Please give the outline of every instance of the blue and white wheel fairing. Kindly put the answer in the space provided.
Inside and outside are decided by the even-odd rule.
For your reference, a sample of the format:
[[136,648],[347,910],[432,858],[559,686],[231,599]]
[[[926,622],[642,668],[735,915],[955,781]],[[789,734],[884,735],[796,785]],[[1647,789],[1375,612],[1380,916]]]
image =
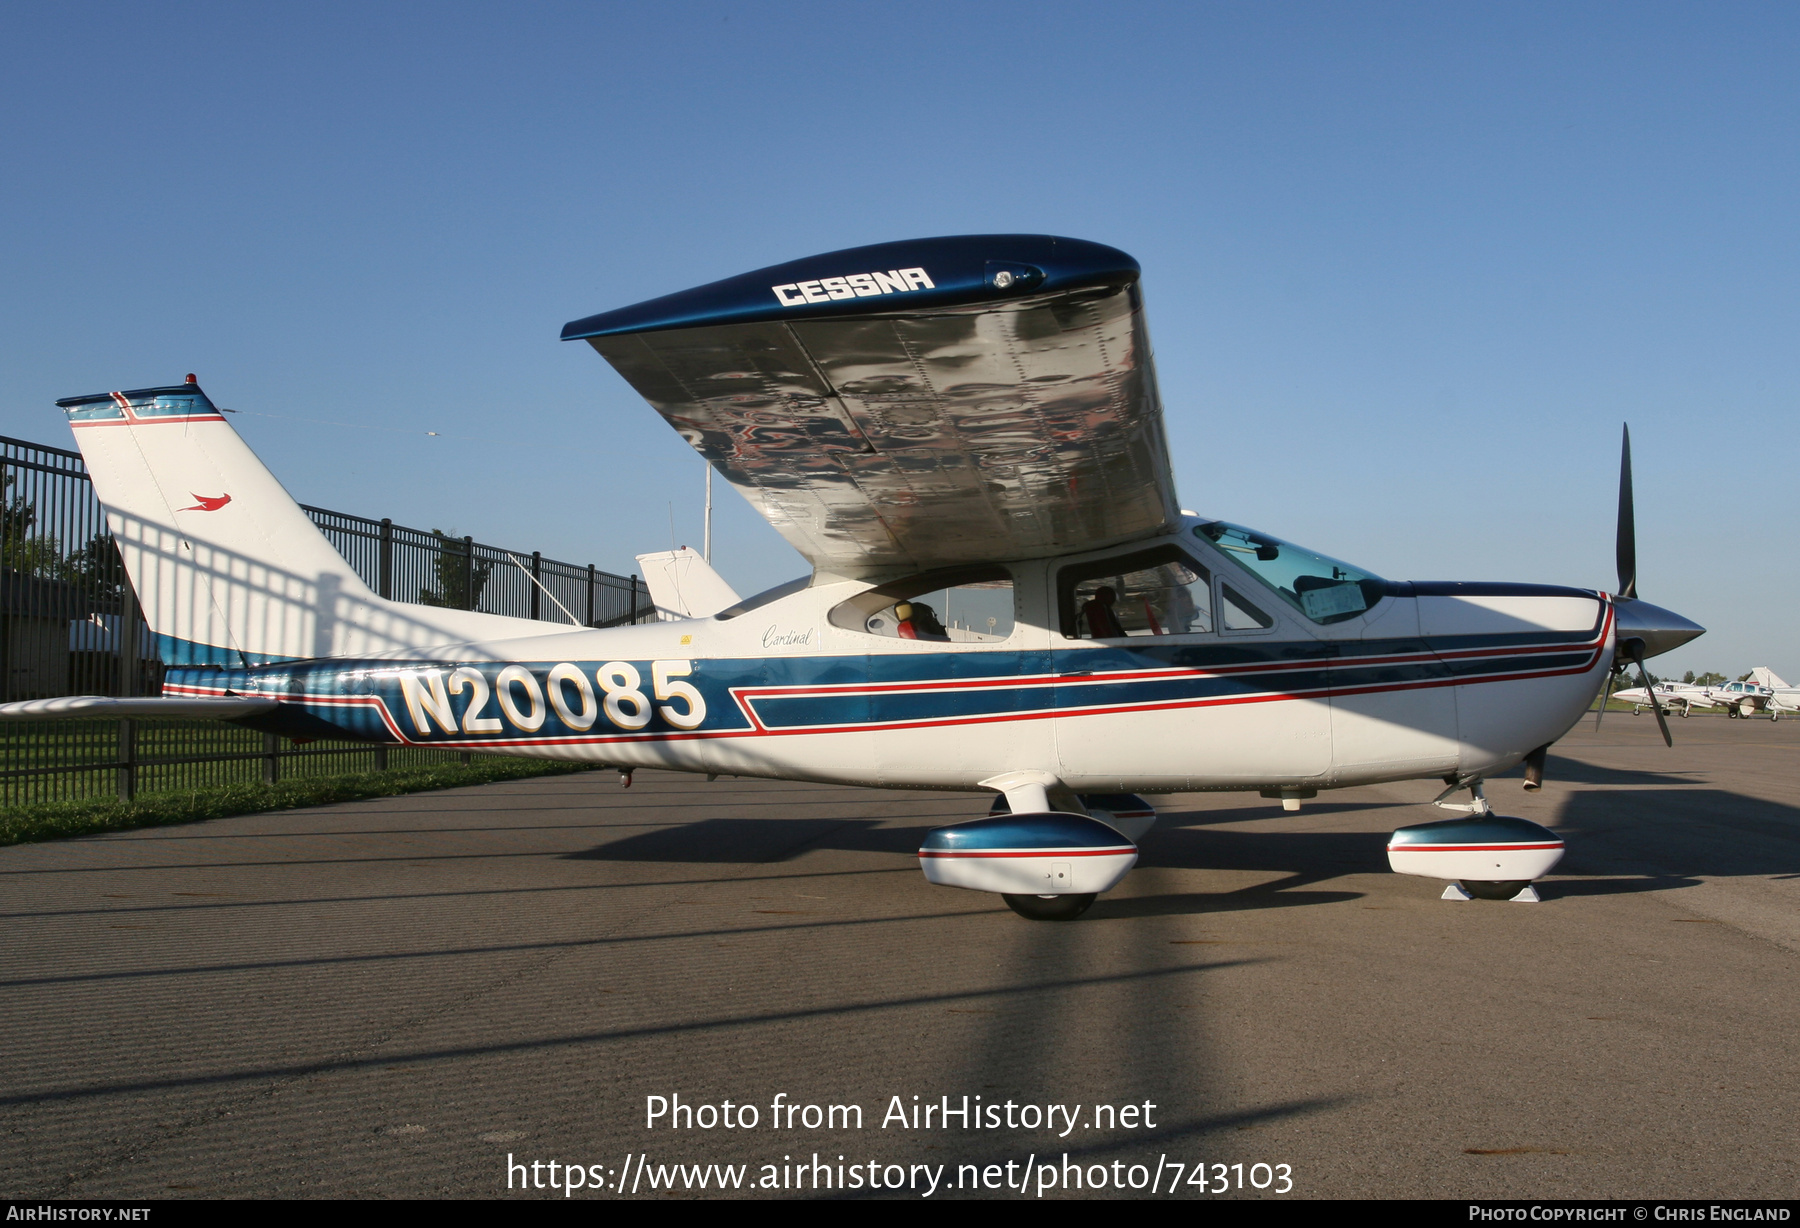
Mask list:
[[1056,812],[992,817],[932,830],[917,854],[924,874],[933,883],[1009,895],[1097,894],[1112,889],[1136,863],[1138,848],[1108,825],[1087,816]]
[[1565,843],[1555,832],[1528,820],[1488,814],[1421,824],[1395,830],[1387,845],[1390,868],[1397,873],[1476,883],[1526,883],[1548,873],[1563,857]]

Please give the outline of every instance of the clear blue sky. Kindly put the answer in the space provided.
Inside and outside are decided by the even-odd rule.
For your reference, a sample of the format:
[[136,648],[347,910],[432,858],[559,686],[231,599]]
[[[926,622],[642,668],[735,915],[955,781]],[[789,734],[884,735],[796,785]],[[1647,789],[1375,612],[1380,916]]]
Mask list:
[[[992,231],[1055,232],[1119,245],[1141,261],[1184,504],[1332,552],[1394,578],[1519,579],[1610,587],[1619,422],[1631,420],[1637,456],[1641,592],[1713,628],[1665,668],[1774,669],[1799,682],[1800,345],[1800,8],[1749,4],[834,4],[9,5],[0,9],[0,172],[1,434],[67,444],[55,397],[199,376],[299,499],[630,572],[634,552],[661,547],[699,540],[700,462],[588,347],[555,340],[564,321],[807,253],[910,236]],[[798,573],[801,560],[721,483],[715,558],[745,592]]]

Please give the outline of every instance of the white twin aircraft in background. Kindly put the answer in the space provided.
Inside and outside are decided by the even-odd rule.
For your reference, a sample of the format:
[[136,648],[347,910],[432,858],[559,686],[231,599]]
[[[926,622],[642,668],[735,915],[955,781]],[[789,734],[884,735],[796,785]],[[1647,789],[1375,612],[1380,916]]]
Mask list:
[[1712,698],[1709,687],[1668,681],[1657,681],[1649,687],[1641,686],[1617,690],[1612,693],[1611,700],[1632,704],[1634,716],[1652,705],[1652,697],[1666,709],[1684,718],[1690,716],[1694,708],[1711,708],[1721,706]]
[[638,767],[895,788],[992,791],[992,815],[928,833],[919,860],[930,881],[998,893],[1027,918],[1073,919],[1128,872],[1155,814],[1137,794],[1254,790],[1294,808],[1320,790],[1418,778],[1446,782],[1438,803],[1466,816],[1400,829],[1388,843],[1393,869],[1461,882],[1447,896],[1526,899],[1563,850],[1554,832],[1490,812],[1482,782],[1523,762],[1536,788],[1548,747],[1578,720],[1616,669],[1682,645],[1703,629],[1636,598],[1628,439],[1622,467],[1618,594],[1533,584],[1394,582],[1251,528],[1182,510],[1176,498],[1135,261],[1116,249],[1060,237],[1004,235],[919,240],[824,254],[577,321],[562,336],[587,342],[802,554],[808,574],[742,601],[689,550],[645,565],[665,621],[599,630],[382,600],[357,577],[194,383],[62,400],[167,669],[162,699],[79,697],[4,705],[0,716],[208,716],[287,736],[347,738]]
[[1659,681],[1650,688],[1639,687],[1615,691],[1611,698],[1632,704],[1634,716],[1652,705],[1652,695],[1663,707],[1678,710],[1682,717],[1690,715],[1693,708],[1723,708],[1727,717],[1748,719],[1765,714],[1778,721],[1783,713],[1800,712],[1800,688],[1792,687],[1766,667],[1755,667],[1746,679],[1722,684],[1701,685]]

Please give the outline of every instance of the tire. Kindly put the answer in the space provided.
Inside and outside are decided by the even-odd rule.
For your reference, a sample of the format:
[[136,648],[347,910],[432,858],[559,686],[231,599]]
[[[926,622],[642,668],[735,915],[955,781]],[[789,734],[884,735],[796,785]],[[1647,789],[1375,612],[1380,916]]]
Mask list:
[[1460,884],[1467,893],[1476,899],[1497,900],[1509,900],[1530,884],[1529,880],[1509,881],[1480,881],[1462,880]]
[[1095,893],[1069,894],[1046,896],[1023,894],[1003,894],[1002,898],[1015,913],[1027,919],[1045,921],[1072,921],[1084,914],[1097,898]]

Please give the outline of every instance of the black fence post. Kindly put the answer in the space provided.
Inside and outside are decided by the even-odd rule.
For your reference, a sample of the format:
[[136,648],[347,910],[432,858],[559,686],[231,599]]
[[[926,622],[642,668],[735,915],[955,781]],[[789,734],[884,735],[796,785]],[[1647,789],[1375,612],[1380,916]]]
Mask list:
[[383,518],[380,525],[378,569],[378,595],[385,599],[393,599],[393,523],[391,518]]
[[463,586],[464,610],[475,610],[473,545],[472,537],[466,535],[463,539],[464,552],[463,567]]
[[541,552],[534,550],[531,559],[531,575],[533,582],[530,586],[530,618],[536,620],[540,618],[541,608],[541,567],[542,557]]
[[116,791],[120,800],[129,801],[134,797],[137,787],[137,722],[133,719],[123,719],[118,722],[118,761]]
[[587,567],[587,593],[585,626],[591,627],[595,625],[595,583],[596,569],[594,564],[590,563]]
[[280,777],[279,736],[271,733],[264,733],[263,738],[263,775],[264,783],[270,785],[276,784]]
[[630,577],[631,595],[630,618],[630,625],[636,625],[638,618],[638,610],[637,591],[638,577],[634,572]]
[[389,746],[385,743],[379,743],[374,746],[375,771],[389,771]]

